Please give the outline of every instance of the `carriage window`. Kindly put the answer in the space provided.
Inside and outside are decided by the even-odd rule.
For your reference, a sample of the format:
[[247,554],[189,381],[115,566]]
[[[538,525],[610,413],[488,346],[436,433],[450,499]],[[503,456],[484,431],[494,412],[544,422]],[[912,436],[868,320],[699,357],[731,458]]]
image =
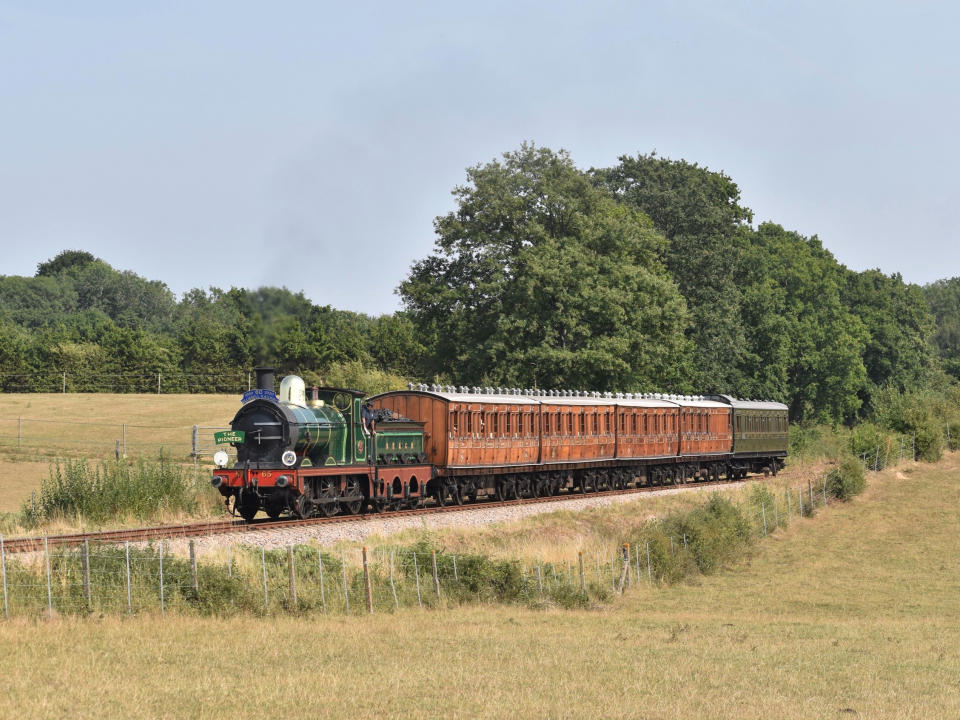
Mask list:
[[574,431],[573,426],[573,421],[574,421],[572,412],[567,413],[567,431],[569,435],[573,435]]
[[454,409],[449,412],[449,428],[448,430],[450,433],[455,435],[457,432],[457,413]]

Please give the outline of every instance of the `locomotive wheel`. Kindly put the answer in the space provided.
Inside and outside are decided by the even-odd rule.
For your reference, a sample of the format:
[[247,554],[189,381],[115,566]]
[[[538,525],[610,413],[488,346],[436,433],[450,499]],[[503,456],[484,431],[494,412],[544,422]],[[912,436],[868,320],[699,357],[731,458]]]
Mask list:
[[331,481],[327,481],[322,485],[320,493],[319,499],[329,501],[318,504],[318,508],[321,514],[327,517],[330,517],[336,514],[338,510],[338,504],[336,500],[339,496],[337,488]]
[[[362,497],[360,500],[353,500],[341,503],[342,508],[346,514],[351,514],[355,515],[360,513],[364,504]],[[348,482],[345,488],[345,494],[350,495],[356,495],[361,493],[359,482],[356,479]]]
[[305,494],[301,494],[296,501],[296,512],[299,517],[305,519],[313,515],[315,511],[315,507],[309,500]]
[[447,503],[447,489],[444,483],[441,481],[439,484],[437,489],[434,494],[434,498],[440,507],[445,507]]
[[236,502],[236,506],[241,517],[247,522],[251,522],[254,518],[259,510],[259,499],[255,492],[241,490]]
[[456,505],[460,506],[464,504],[463,491],[462,487],[458,481],[454,481],[451,486],[451,496],[453,501]]

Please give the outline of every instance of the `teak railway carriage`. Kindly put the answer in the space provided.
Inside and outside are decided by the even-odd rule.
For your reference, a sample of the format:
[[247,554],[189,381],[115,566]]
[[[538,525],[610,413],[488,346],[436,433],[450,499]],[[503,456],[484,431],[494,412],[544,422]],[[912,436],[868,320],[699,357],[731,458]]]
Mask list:
[[701,479],[740,478],[751,472],[775,473],[782,467],[788,444],[787,407],[781,403],[737,400],[726,395],[701,396],[647,395],[486,390],[423,385],[370,397],[376,418],[375,435],[368,436],[361,421],[361,391],[313,387],[308,401],[302,379],[289,375],[281,382],[279,399],[272,394],[273,370],[258,368],[258,391],[248,393],[223,440],[237,448],[237,462],[229,469],[225,452],[218,455],[213,483],[238,512],[249,521],[261,508],[274,518],[287,511],[303,517],[319,514],[358,513],[368,506],[378,510],[416,506],[429,497],[439,504],[471,502],[484,495],[502,499],[624,488],[631,484],[663,484]]

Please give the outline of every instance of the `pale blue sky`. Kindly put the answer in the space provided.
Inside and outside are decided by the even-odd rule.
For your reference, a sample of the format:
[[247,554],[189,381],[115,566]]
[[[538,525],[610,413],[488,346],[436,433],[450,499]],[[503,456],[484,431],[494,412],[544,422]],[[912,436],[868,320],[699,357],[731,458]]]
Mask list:
[[581,168],[615,165],[618,155],[652,151],[723,170],[736,181],[758,221],[772,220],[805,234],[817,234],[840,261],[857,270],[875,266],[919,283],[960,275],[957,198],[960,187],[960,56],[956,38],[960,13],[954,3],[897,3],[609,2],[361,3],[277,2],[0,2],[0,274],[33,275],[36,265],[66,248],[87,249],[115,266],[163,281],[179,294],[192,287],[285,285],[318,303],[375,314],[397,309],[396,285],[433,247],[432,219],[454,207],[449,191],[465,179],[464,169],[530,142],[567,151]]

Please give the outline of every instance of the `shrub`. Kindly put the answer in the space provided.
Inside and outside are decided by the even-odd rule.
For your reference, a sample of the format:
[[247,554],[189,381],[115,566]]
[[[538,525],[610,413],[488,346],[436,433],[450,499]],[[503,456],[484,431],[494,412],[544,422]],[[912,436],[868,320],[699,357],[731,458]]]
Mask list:
[[836,498],[845,501],[862,492],[866,486],[864,469],[859,459],[850,455],[844,455],[839,461],[837,465],[830,470],[826,477],[827,491]]
[[947,446],[949,450],[956,450],[960,449],[960,420],[954,420],[947,424],[948,434],[948,441]]
[[34,492],[21,508],[20,519],[25,526],[32,527],[60,517],[75,516],[97,523],[126,516],[132,516],[144,521],[165,511],[195,513],[204,505],[203,497],[206,484],[196,485],[184,468],[161,455],[157,460],[139,458],[135,461],[103,461],[92,467],[86,460],[59,460],[51,467],[48,477],[42,482],[39,492]]
[[910,438],[915,438],[915,449],[914,458],[930,462],[937,462],[942,456],[944,441],[944,422],[943,415],[946,406],[941,395],[931,392],[901,392],[894,388],[887,387],[878,392],[875,401],[875,417],[878,423]]
[[865,422],[853,428],[850,439],[849,449],[856,458],[865,458],[868,464],[878,470],[883,466],[889,453],[891,436],[875,424],[869,422]]

